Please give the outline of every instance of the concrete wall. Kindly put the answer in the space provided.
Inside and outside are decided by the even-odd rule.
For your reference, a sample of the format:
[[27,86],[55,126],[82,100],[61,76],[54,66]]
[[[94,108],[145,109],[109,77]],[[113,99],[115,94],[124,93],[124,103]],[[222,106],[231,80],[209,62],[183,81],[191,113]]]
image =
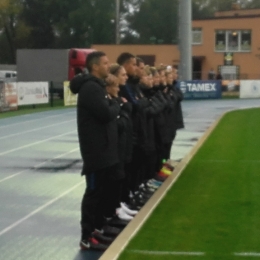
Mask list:
[[2,64],[0,64],[0,70],[5,70],[16,71],[16,65]]

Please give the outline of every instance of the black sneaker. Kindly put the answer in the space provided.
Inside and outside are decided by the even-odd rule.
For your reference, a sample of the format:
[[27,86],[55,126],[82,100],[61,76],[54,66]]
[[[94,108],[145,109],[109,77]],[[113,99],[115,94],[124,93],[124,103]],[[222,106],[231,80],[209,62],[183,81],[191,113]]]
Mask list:
[[102,243],[107,244],[111,244],[114,240],[114,238],[110,237],[104,235],[102,231],[96,230],[93,232],[92,233],[92,237],[96,239],[96,240],[101,242]]
[[80,242],[80,246],[82,250],[92,250],[105,251],[108,247],[108,245],[103,244],[99,242],[99,241],[92,237],[88,238],[90,239],[85,240],[81,240]]
[[120,219],[116,216],[115,215],[112,219],[108,220],[107,221],[107,225],[119,228],[123,228],[131,221],[128,221]]
[[107,225],[105,226],[104,226],[102,230],[103,230],[104,233],[102,234],[109,236],[116,236],[120,234],[121,230],[120,228],[119,230],[119,228]]

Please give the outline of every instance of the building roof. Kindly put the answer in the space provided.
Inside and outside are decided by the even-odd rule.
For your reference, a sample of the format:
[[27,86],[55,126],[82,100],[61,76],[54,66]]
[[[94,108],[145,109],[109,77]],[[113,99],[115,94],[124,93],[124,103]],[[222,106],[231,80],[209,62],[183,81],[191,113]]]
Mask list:
[[234,19],[242,19],[255,18],[259,18],[260,16],[260,14],[256,14],[254,15],[235,16],[223,16],[215,17],[201,18],[193,19],[193,21],[211,20],[222,20],[227,19],[225,20]]

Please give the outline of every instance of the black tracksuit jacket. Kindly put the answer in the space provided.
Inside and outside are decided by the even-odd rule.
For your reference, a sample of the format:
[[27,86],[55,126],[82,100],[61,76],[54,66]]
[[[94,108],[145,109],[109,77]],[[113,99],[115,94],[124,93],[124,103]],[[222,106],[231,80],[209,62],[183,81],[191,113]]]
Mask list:
[[70,88],[73,93],[78,93],[77,110],[77,119],[78,133],[80,149],[83,160],[83,166],[82,175],[86,175],[96,171],[101,170],[119,163],[118,152],[118,135],[117,116],[119,115],[120,107],[117,101],[108,98],[104,83],[103,81],[91,75],[81,74],[73,78],[70,84]]

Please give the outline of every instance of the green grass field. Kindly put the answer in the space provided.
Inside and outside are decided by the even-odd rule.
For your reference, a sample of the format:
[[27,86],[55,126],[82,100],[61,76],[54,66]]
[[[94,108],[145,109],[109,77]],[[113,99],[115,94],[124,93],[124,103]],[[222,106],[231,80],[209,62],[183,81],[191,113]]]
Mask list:
[[[139,259],[176,259],[180,260],[189,259],[222,259],[226,260],[233,259],[245,259],[260,258],[260,109],[249,109],[229,113],[224,117],[184,171],[177,182],[170,190],[151,216],[121,255],[119,259],[123,260]],[[249,253],[249,255],[239,255],[242,253]]]

